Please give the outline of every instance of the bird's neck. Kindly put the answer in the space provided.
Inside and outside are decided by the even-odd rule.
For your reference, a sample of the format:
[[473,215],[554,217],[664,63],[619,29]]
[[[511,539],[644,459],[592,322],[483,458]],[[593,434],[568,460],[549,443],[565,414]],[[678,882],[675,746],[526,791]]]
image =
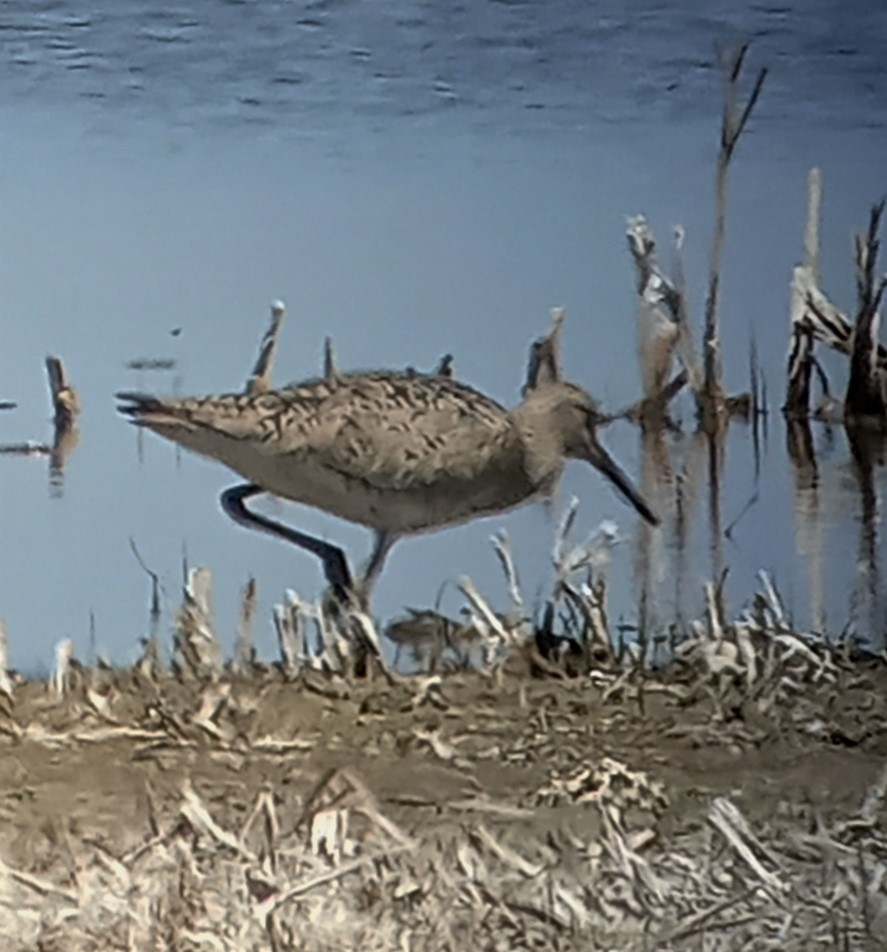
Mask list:
[[513,418],[523,446],[526,472],[537,491],[546,494],[552,492],[562,473],[565,461],[563,443],[560,433],[552,420],[549,408],[529,398],[513,411]]

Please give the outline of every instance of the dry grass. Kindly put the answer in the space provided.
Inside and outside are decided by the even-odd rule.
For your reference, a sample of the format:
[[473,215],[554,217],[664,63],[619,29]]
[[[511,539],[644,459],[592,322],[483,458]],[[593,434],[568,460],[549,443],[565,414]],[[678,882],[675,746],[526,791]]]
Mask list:
[[[208,608],[209,578],[194,574],[177,622],[175,668],[166,672],[153,658],[126,671],[80,668],[66,643],[58,652],[59,667],[47,685],[10,681],[2,716],[0,791],[0,939],[8,950],[513,949],[876,949],[887,935],[887,757],[884,665],[793,630],[768,579],[741,619],[725,622],[715,586],[708,587],[709,610],[676,648],[673,662],[659,671],[611,652],[584,651],[578,671],[574,653],[540,652],[537,626],[528,620],[506,538],[495,540],[515,604],[512,613],[496,615],[467,579],[463,583],[478,665],[472,672],[404,678],[386,664],[371,620],[365,615],[332,616],[293,598],[277,616],[303,633],[285,638],[284,664],[259,665],[241,643],[238,665],[221,665]],[[607,620],[602,603],[610,530],[580,546],[568,546],[569,515],[557,542],[547,638],[599,639]],[[357,640],[374,655],[384,678],[354,679],[347,662]]]

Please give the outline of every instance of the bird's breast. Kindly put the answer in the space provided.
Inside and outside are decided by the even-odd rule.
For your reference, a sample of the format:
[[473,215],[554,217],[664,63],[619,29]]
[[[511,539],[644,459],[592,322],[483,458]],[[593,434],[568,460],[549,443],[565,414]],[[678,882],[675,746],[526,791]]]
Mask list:
[[442,469],[437,478],[425,482],[388,487],[380,486],[358,476],[344,473],[321,463],[310,454],[264,455],[253,452],[239,452],[235,443],[224,460],[231,468],[269,492],[295,502],[321,509],[338,517],[378,530],[399,534],[417,533],[460,523],[482,515],[502,512],[529,500],[538,489],[528,481],[521,465],[508,466],[466,478]]

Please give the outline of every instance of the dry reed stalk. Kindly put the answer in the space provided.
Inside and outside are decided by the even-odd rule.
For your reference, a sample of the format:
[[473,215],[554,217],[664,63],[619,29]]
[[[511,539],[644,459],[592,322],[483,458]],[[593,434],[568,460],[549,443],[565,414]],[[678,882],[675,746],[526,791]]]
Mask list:
[[401,679],[391,668],[386,660],[379,633],[373,620],[368,613],[356,608],[347,608],[341,628],[347,640],[351,643],[352,649],[351,653],[352,663],[347,670],[350,676],[370,677],[374,666],[379,669],[389,684],[394,684]]
[[72,664],[74,660],[74,644],[69,638],[57,643],[55,650],[55,666],[51,680],[51,689],[57,698],[63,698],[72,688],[73,671]]
[[[551,591],[547,599],[544,613],[547,644],[540,644],[537,633],[537,645],[546,657],[564,640],[577,647],[582,653],[583,671],[587,672],[594,665],[609,665],[616,661],[617,646],[609,628],[606,611],[607,574],[614,547],[622,541],[615,524],[608,520],[601,523],[584,542],[574,545],[567,542],[578,508],[578,501],[575,497],[569,501],[556,533],[552,554],[555,575]],[[565,606],[573,609],[574,624],[565,626],[564,635],[559,637],[552,629],[557,607],[563,601]],[[580,573],[585,573],[585,580],[577,583],[573,578]]]
[[522,619],[526,616],[525,603],[519,579],[509,536],[505,530],[501,531],[490,538],[504,573],[513,609]]
[[281,665],[286,676],[293,678],[297,676],[307,655],[304,637],[305,616],[303,603],[294,592],[288,592],[285,604],[274,607],[273,620],[277,634]]
[[458,582],[458,587],[467,598],[470,606],[469,612],[474,626],[480,634],[482,660],[483,670],[488,674],[500,676],[504,665],[514,647],[520,646],[525,643],[526,634],[520,626],[512,627],[505,624],[479,592],[469,577],[461,577]]
[[845,419],[849,421],[864,419],[883,429],[887,429],[887,377],[879,365],[880,303],[887,285],[887,276],[875,277],[880,245],[878,234],[885,206],[885,199],[871,208],[867,233],[855,237],[858,307],[853,338],[849,377],[844,406]]
[[213,680],[218,678],[222,670],[222,650],[216,638],[213,627],[211,598],[212,588],[212,574],[208,567],[199,567],[189,571],[187,584],[184,589],[182,606],[176,616],[174,642],[174,664],[180,676],[191,677],[200,680]]
[[333,342],[331,338],[327,337],[324,342],[323,376],[327,383],[334,383],[339,377],[339,373],[335,355]]
[[565,310],[562,306],[551,309],[551,327],[545,335],[532,343],[529,356],[524,393],[541,383],[553,382],[561,379],[561,348],[560,337],[565,316]]
[[[644,397],[641,402],[627,412],[643,420],[658,411],[660,416],[669,401],[688,379],[695,394],[701,388],[702,374],[693,348],[692,335],[686,319],[686,302],[682,291],[662,272],[655,258],[656,240],[643,215],[628,218],[627,239],[638,273],[638,343]],[[676,350],[686,372],[669,383],[668,378]]]
[[14,687],[9,673],[8,648],[8,638],[6,626],[4,619],[0,617],[0,694],[7,702],[11,704],[14,694]]
[[253,638],[253,628],[257,602],[257,587],[255,577],[250,577],[245,585],[242,593],[234,656],[232,664],[233,670],[240,675],[247,675],[255,661],[256,653]]
[[271,303],[271,321],[261,343],[257,359],[244,391],[247,394],[263,393],[271,388],[271,374],[276,353],[279,330],[286,313],[285,305],[281,301],[277,300]]
[[709,822],[722,834],[729,844],[742,859],[774,901],[781,904],[785,901],[789,892],[789,886],[781,876],[767,869],[764,865],[764,860],[778,867],[778,862],[772,853],[752,831],[747,821],[738,808],[728,798],[718,796],[712,804],[708,817]]
[[261,865],[272,875],[276,873],[278,866],[278,852],[280,836],[280,825],[274,801],[273,790],[267,785],[260,792],[251,812],[244,823],[239,836],[241,842],[246,845],[253,826],[260,824],[261,836],[260,846],[255,852]]
[[[887,351],[878,339],[880,317],[878,308],[887,283],[887,277],[876,278],[875,271],[879,247],[878,234],[884,206],[883,202],[872,208],[866,233],[855,237],[858,306],[855,327],[819,288],[819,233],[822,185],[820,170],[813,168],[809,176],[807,225],[805,231],[805,260],[793,272],[791,300],[791,338],[787,372],[788,380],[784,412],[799,420],[810,413],[810,389],[813,371],[817,373],[825,394],[817,415],[831,416],[833,404],[824,372],[813,354],[813,341],[817,340],[851,357],[850,372],[844,404],[844,418],[849,422],[864,420],[881,428],[887,416]],[[811,442],[801,432],[793,442],[803,457],[803,445]]]
[[804,237],[804,265],[809,271],[815,284],[819,284],[820,266],[820,237],[822,194],[822,179],[821,170],[815,166],[810,169],[808,176],[808,195],[807,216]]
[[345,625],[341,624],[342,618],[338,603],[326,606],[322,601],[307,607],[307,615],[315,624],[317,649],[310,655],[312,666],[341,674],[351,674],[357,666],[354,638]]
[[[380,637],[373,621],[367,613],[335,603],[328,606],[305,603],[294,593],[288,591],[286,604],[275,606],[273,615],[284,672],[291,677],[297,676],[306,666],[352,677],[366,673],[368,664],[375,660],[388,680],[396,679],[385,659]],[[309,649],[305,631],[307,622],[314,624],[316,635],[314,646]]]
[[74,426],[76,419],[80,412],[80,403],[78,394],[69,381],[65,367],[61,359],[53,356],[47,356],[45,362],[50,391],[55,417],[56,431],[70,429]]
[[793,417],[804,418],[808,415],[810,408],[810,392],[813,364],[813,346],[814,334],[809,325],[808,295],[812,286],[812,274],[807,266],[797,266],[794,270],[792,279],[790,312],[791,318],[791,335],[788,359],[787,374],[788,382],[783,412]]
[[707,432],[718,429],[718,421],[724,409],[723,375],[719,326],[719,296],[723,251],[726,234],[726,214],[730,164],[737,145],[760,95],[767,73],[767,68],[760,69],[744,108],[739,105],[739,81],[749,44],[743,43],[731,52],[718,54],[724,78],[724,95],[720,143],[715,178],[715,225],[709,269],[709,281],[704,313],[703,358],[704,381],[703,398],[699,407],[703,427]]
[[[799,325],[801,330],[807,331],[815,339],[845,355],[851,355],[854,331],[852,325],[844,312],[837,308],[817,285],[809,269],[802,265],[797,265],[793,273],[791,317],[794,325]],[[877,354],[877,363],[880,368],[887,369],[887,349],[879,343]]]
[[60,358],[48,356],[45,362],[54,414],[54,436],[49,455],[50,490],[57,495],[61,493],[67,460],[78,445],[80,433],[75,423],[80,412],[80,403],[78,393],[69,382],[64,365]]
[[151,570],[144,560],[136,544],[134,538],[130,537],[129,541],[131,550],[138,564],[148,576],[151,582],[151,593],[149,605],[148,635],[142,640],[142,653],[136,667],[148,680],[155,681],[160,671],[160,655],[158,635],[161,615],[160,597],[161,585],[158,574]]
[[42,878],[11,867],[6,864],[0,858],[0,875],[7,876],[42,896],[59,898],[68,903],[77,905],[78,897],[75,891],[60,888],[53,883]]
[[257,857],[236,836],[225,829],[216,822],[210,813],[203,799],[196,793],[190,779],[186,778],[181,789],[182,800],[180,808],[180,814],[190,825],[195,832],[205,835],[220,845],[230,850],[236,855],[250,863],[257,863]]

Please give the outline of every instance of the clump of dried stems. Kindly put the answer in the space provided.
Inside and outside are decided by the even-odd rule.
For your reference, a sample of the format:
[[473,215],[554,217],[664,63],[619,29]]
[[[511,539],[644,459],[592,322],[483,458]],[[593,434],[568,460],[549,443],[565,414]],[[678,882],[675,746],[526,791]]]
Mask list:
[[[496,614],[468,578],[461,582],[478,681],[504,699],[515,684],[521,694],[546,683],[599,706],[595,721],[605,742],[579,747],[587,719],[538,703],[517,723],[504,712],[461,709],[449,695],[458,678],[398,675],[385,657],[388,649],[369,618],[331,614],[292,595],[274,612],[282,650],[277,666],[256,661],[250,630],[256,586],[247,585],[235,658],[226,665],[213,627],[208,570],[191,572],[176,623],[172,667],[138,664],[126,671],[81,668],[66,641],[40,706],[18,707],[23,690],[5,670],[0,671],[4,744],[12,757],[16,748],[44,748],[72,758],[83,748],[126,743],[132,763],[182,764],[178,785],[158,793],[148,777],[146,829],[85,831],[64,821],[53,859],[28,868],[13,864],[0,835],[0,941],[8,949],[229,949],[700,948],[863,948],[887,928],[887,884],[885,880],[887,768],[841,817],[795,800],[771,817],[746,816],[742,793],[704,795],[692,820],[676,810],[666,768],[638,751],[656,749],[655,735],[723,748],[753,749],[769,733],[831,740],[840,732],[884,730],[887,708],[868,702],[854,726],[834,716],[834,700],[858,689],[864,675],[846,649],[794,630],[769,577],[740,618],[726,622],[716,583],[706,586],[707,611],[675,646],[672,663],[656,670],[610,635],[605,605],[607,559],[618,536],[609,524],[580,545],[569,542],[576,510],[572,504],[556,535],[552,586],[534,622],[528,612],[506,536],[493,539],[511,593],[512,611]],[[299,782],[215,784],[186,767],[200,757],[229,765],[237,778],[256,764],[299,764],[331,736],[268,718],[268,711],[309,695],[352,712],[354,732],[387,717],[414,758],[471,778],[487,763],[544,765],[548,778],[497,797],[479,787],[470,797],[378,797],[356,767],[326,769]],[[348,667],[358,638],[389,677],[381,682],[354,678]],[[614,731],[629,718],[650,736],[645,744],[617,744]],[[356,739],[356,758],[382,754],[375,741]],[[394,759],[390,771],[412,769]],[[665,704],[654,717],[651,698]]]

